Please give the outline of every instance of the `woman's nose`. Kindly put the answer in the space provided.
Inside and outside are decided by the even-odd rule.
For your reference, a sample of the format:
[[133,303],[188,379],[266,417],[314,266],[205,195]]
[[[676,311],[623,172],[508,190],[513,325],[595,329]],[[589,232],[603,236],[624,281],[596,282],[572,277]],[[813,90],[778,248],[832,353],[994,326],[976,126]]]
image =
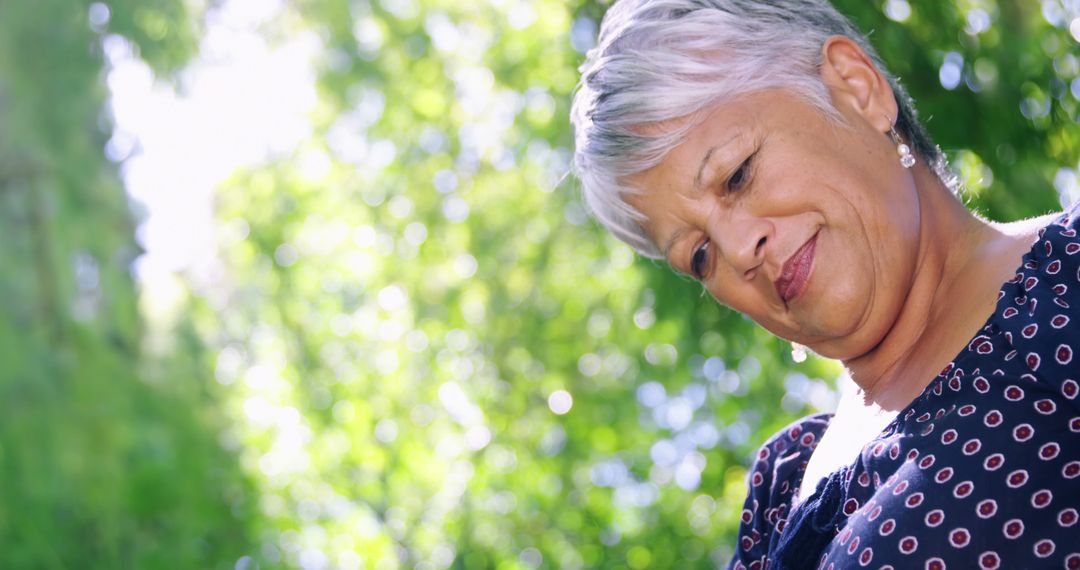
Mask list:
[[744,215],[735,214],[719,224],[718,231],[720,235],[716,241],[720,246],[720,250],[723,258],[737,273],[751,280],[765,261],[766,248],[773,235],[774,228],[772,222],[768,219]]

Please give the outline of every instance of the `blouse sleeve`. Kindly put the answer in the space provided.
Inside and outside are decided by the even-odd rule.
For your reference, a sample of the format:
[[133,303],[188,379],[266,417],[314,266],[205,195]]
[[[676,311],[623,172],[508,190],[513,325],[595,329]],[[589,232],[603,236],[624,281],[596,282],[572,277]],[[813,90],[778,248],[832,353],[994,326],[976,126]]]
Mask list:
[[741,513],[738,539],[730,568],[735,570],[764,568],[771,542],[775,541],[784,527],[795,491],[799,486],[811,455],[827,427],[832,414],[818,414],[801,419],[787,426],[768,439],[758,450],[748,475],[749,491]]

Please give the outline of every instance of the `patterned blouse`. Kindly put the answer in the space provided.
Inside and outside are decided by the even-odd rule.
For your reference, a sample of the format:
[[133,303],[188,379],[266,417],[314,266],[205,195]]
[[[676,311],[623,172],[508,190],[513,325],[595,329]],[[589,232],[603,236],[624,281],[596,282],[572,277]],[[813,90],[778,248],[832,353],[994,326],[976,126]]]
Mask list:
[[904,570],[1065,568],[1080,569],[1080,359],[1080,331],[1075,322],[1080,301],[1080,202],[1042,230],[1013,278],[1001,287],[995,312],[963,351],[875,438],[864,446],[855,462],[822,479],[815,492],[793,510],[791,504],[810,456],[831,420],[828,414],[811,416],[786,427],[762,446],[749,475],[750,491],[742,513],[738,543],[730,569],[861,568]]

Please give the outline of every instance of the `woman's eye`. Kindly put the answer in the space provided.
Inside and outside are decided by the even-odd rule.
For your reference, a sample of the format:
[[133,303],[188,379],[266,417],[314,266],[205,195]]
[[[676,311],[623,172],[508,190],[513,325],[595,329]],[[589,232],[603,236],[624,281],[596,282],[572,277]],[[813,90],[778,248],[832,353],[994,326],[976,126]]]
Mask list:
[[708,259],[708,248],[710,244],[710,241],[705,241],[695,249],[692,255],[690,267],[692,275],[699,280],[703,279]]
[[744,185],[749,177],[749,172],[751,161],[753,157],[750,157],[740,165],[738,169],[734,172],[728,180],[728,186],[729,190],[737,190]]

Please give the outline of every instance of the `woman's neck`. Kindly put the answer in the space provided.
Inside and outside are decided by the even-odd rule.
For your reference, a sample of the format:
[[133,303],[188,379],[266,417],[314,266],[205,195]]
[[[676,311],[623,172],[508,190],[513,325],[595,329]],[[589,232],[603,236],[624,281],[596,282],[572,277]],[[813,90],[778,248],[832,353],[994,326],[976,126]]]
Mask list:
[[1011,276],[1031,241],[1027,235],[1014,235],[976,217],[925,167],[916,171],[919,201],[920,225],[917,261],[913,283],[893,325],[880,343],[863,355],[844,361],[850,375],[863,392],[866,402],[875,404],[886,410],[900,410],[917,397],[942,368],[958,353],[977,332],[994,309],[999,286]]

